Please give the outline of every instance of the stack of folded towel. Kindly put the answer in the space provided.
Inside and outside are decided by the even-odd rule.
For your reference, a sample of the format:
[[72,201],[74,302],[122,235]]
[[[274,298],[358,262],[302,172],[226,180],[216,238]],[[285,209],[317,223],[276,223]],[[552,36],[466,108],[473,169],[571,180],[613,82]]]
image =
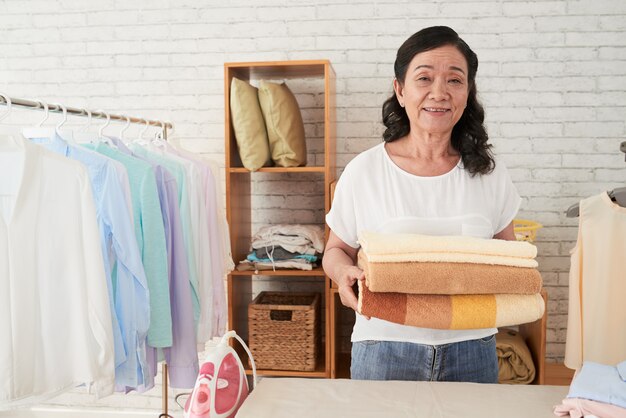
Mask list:
[[324,229],[318,225],[288,224],[279,224],[261,228],[254,236],[251,243],[251,251],[243,261],[237,266],[237,270],[262,270],[289,269],[312,270],[317,264],[324,250]]
[[461,236],[432,236],[413,234],[385,234],[365,232],[358,237],[361,248],[358,258],[359,267],[364,270],[366,278],[365,283],[359,282],[358,310],[362,314],[401,324],[438,329],[467,329],[486,328],[515,325],[535,321],[543,316],[545,308],[544,301],[540,294],[542,279],[537,269],[536,246],[526,242],[495,240]]

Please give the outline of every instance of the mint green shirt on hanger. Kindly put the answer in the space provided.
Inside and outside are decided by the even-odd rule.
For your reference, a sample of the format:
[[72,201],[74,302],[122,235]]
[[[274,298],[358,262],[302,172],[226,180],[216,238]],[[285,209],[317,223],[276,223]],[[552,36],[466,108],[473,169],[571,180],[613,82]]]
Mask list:
[[149,289],[150,303],[150,324],[147,340],[149,345],[153,347],[172,347],[172,329],[166,245],[164,228],[155,175],[151,165],[146,162],[127,155],[102,143],[96,145],[86,144],[85,146],[122,163],[127,169],[130,184],[135,232],[141,254]]
[[200,317],[200,303],[199,274],[197,266],[197,257],[201,255],[196,253],[195,247],[193,242],[192,231],[194,224],[192,220],[190,207],[189,186],[186,175],[184,166],[170,158],[154,153],[137,144],[132,143],[128,146],[135,154],[157,163],[161,165],[171,172],[175,177],[179,187],[179,200],[180,214],[183,232],[183,238],[186,249],[189,268],[189,278],[192,290],[192,301],[195,325],[198,325]]

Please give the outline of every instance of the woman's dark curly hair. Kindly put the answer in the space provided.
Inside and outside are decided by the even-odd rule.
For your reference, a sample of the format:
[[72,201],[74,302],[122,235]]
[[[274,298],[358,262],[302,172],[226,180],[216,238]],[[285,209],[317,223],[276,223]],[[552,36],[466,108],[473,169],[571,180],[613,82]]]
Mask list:
[[[491,150],[491,145],[487,143],[488,135],[484,126],[484,109],[478,100],[475,79],[478,67],[478,60],[476,55],[454,30],[445,26],[435,26],[420,30],[405,41],[398,50],[394,67],[395,77],[399,83],[404,84],[408,66],[413,58],[419,53],[448,45],[456,47],[464,56],[468,65],[468,81],[469,87],[467,105],[462,116],[453,129],[451,137],[451,146],[460,153],[464,167],[469,171],[472,176],[476,174],[488,174],[494,169],[495,163]],[[408,134],[410,130],[410,123],[405,109],[401,107],[395,94],[384,102],[382,109],[382,119],[386,129],[383,135],[384,142],[391,142]]]

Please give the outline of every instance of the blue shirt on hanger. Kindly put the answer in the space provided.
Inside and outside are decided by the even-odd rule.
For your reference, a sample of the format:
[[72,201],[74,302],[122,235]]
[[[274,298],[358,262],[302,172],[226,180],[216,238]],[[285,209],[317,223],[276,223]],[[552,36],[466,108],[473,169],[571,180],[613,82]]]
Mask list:
[[49,138],[33,138],[32,141],[50,150],[80,162],[86,166],[91,182],[96,208],[96,217],[99,225],[101,245],[108,286],[113,326],[116,371],[115,376],[116,384],[125,384],[143,381],[144,371],[142,365],[146,365],[146,340],[150,318],[149,292],[141,256],[134,233],[133,223],[128,210],[129,205],[124,187],[120,182],[120,178],[124,178],[116,170],[120,168],[114,161],[102,155],[80,147],[71,146],[56,134]]

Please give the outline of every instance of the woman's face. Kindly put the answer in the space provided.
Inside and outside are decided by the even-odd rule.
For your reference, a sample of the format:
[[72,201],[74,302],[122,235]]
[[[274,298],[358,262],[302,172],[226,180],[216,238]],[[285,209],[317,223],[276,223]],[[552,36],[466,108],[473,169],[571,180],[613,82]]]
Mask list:
[[398,100],[405,108],[411,124],[411,129],[431,134],[446,134],[450,136],[453,128],[462,115],[467,103],[469,86],[468,81],[468,65],[462,53],[455,46],[443,46],[438,48],[417,54],[409,64],[403,85],[394,79],[394,87]]

